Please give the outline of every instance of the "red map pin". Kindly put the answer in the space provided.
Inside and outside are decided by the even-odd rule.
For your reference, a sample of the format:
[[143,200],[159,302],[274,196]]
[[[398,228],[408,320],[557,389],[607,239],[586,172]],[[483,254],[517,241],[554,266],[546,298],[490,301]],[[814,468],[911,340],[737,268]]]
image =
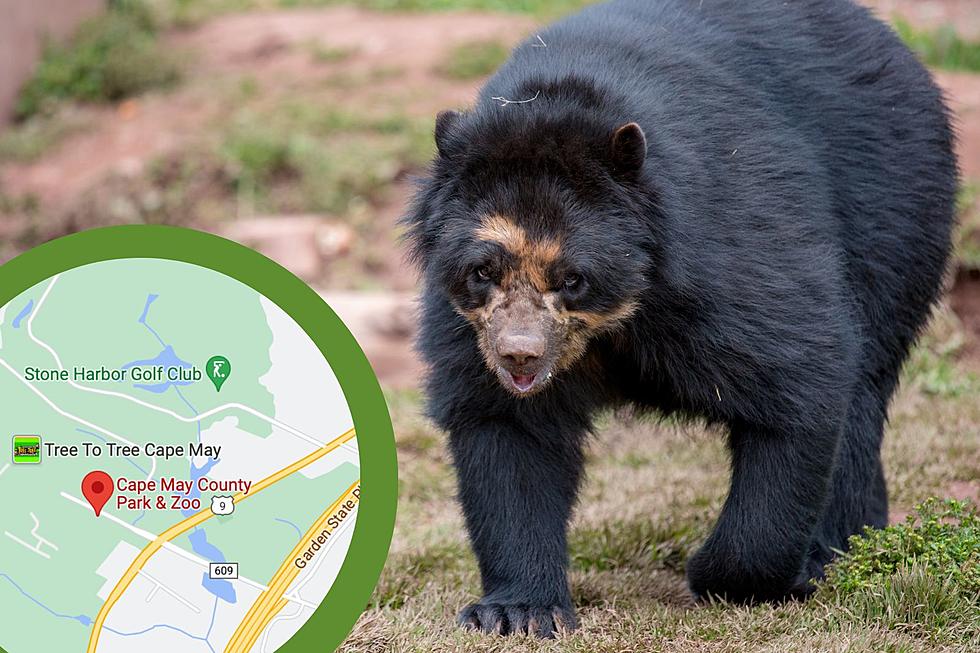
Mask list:
[[86,475],[82,482],[82,493],[94,509],[96,517],[100,516],[102,509],[111,497],[114,490],[114,484],[113,480],[107,473],[100,471],[93,471]]

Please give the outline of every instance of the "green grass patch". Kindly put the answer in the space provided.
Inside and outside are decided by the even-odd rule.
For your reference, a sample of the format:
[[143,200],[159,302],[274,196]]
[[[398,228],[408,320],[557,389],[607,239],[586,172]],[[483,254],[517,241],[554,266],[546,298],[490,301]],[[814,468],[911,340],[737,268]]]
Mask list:
[[968,183],[962,188],[958,196],[957,206],[960,225],[957,235],[956,250],[956,258],[959,266],[974,269],[980,269],[980,188],[974,183]]
[[379,198],[402,171],[422,165],[432,154],[430,120],[397,115],[371,116],[295,102],[265,112],[241,111],[232,121],[219,150],[230,176],[241,190],[255,196],[257,202],[270,210],[321,211],[344,215],[354,208]]
[[868,529],[863,535],[850,538],[849,551],[828,568],[828,574],[819,596],[840,607],[840,612],[852,620],[951,641],[967,641],[980,636],[980,516],[972,503],[949,499],[944,501],[933,498],[919,505],[906,521],[880,530]]
[[196,25],[214,16],[256,9],[312,7],[351,4],[364,8],[379,11],[400,11],[425,12],[470,10],[529,14],[544,18],[550,18],[565,14],[592,3],[597,0],[357,0],[352,2],[348,0],[161,0],[156,3],[159,7],[159,12],[169,24],[183,27]]
[[70,112],[61,112],[50,116],[36,115],[18,124],[10,126],[0,134],[0,162],[11,162],[28,163],[36,160],[68,136],[79,131],[88,125],[88,121]]
[[[375,10],[414,11],[445,11],[474,10],[527,13],[538,15],[556,15],[568,12],[593,2],[589,0],[361,0],[355,3],[359,6]],[[277,0],[279,5],[284,7],[299,6],[344,4],[343,0]]]
[[112,3],[108,12],[84,23],[65,45],[50,41],[45,45],[41,60],[34,75],[22,89],[15,108],[15,114],[20,120],[48,111],[63,101],[108,102],[135,95],[149,89],[170,84],[178,78],[178,67],[175,60],[158,42],[156,24],[153,14],[143,3],[136,0],[117,0]]
[[511,50],[507,46],[498,41],[486,40],[460,44],[452,49],[446,56],[444,60],[437,68],[438,73],[451,79],[466,80],[482,78],[490,74],[506,60]]
[[903,369],[904,382],[912,384],[925,394],[944,399],[956,399],[980,394],[980,379],[975,372],[957,364],[957,356],[965,342],[964,334],[960,331],[956,317],[937,311],[933,317],[931,328],[924,333],[916,346],[912,349]]
[[472,557],[468,550],[458,543],[442,543],[428,547],[422,552],[392,556],[387,563],[385,570],[373,595],[371,607],[397,609],[403,607],[408,600],[422,592],[434,577],[444,582],[451,576],[461,576],[468,572],[467,566],[473,564]]
[[696,521],[660,524],[639,520],[635,521],[606,523],[596,527],[574,529],[570,535],[569,544],[572,568],[584,571],[608,571],[626,567],[648,569],[652,568],[682,570],[686,560],[706,533]]
[[849,551],[829,568],[827,583],[840,597],[878,586],[899,572],[920,570],[941,579],[948,579],[951,584],[949,590],[971,598],[980,597],[980,517],[973,502],[950,499],[944,500],[932,498],[917,506],[905,521],[882,529],[867,529],[862,536],[853,536],[849,542]]
[[905,20],[899,18],[894,21],[895,28],[904,42],[918,54],[926,65],[944,69],[976,72],[980,71],[980,42],[967,41],[958,36],[953,26],[949,25],[930,31],[918,30]]
[[903,371],[912,382],[918,384],[925,394],[946,398],[955,398],[975,393],[980,389],[980,382],[973,374],[966,372],[955,364],[952,356],[953,352],[938,352],[927,346],[920,346],[913,349]]
[[312,39],[304,43],[303,46],[309,53],[313,61],[324,64],[337,63],[344,61],[348,59],[355,54],[356,50],[352,48],[332,47],[328,46],[316,39]]
[[180,27],[193,27],[215,16],[224,14],[248,11],[254,9],[275,7],[277,3],[273,1],[255,0],[155,0],[155,6],[158,15],[165,24]]

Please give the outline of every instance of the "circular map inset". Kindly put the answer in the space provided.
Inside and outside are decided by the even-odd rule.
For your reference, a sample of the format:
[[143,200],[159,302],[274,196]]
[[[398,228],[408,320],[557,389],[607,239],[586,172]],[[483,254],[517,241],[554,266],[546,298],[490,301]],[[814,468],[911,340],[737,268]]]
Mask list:
[[[318,609],[344,570],[358,586],[356,596],[336,597],[338,605],[368,596],[384,556],[358,562],[351,545],[362,516],[360,419],[348,397],[358,390],[356,382],[342,383],[344,370],[330,364],[331,347],[353,349],[346,354],[367,362],[325,304],[321,309],[347,338],[317,343],[276,301],[213,264],[207,267],[184,260],[136,256],[98,261],[64,269],[12,294],[10,274],[0,276],[6,292],[0,314],[0,440],[7,450],[0,458],[0,597],[0,646],[12,653],[33,651],[259,653],[281,650],[316,613],[309,632],[336,646],[357,617],[319,614]],[[192,232],[162,229],[157,234],[246,257],[283,275],[275,265],[230,243]],[[145,240],[147,226],[104,231],[112,238]],[[384,511],[380,530],[390,539],[389,511]],[[393,461],[389,422],[382,444]]]

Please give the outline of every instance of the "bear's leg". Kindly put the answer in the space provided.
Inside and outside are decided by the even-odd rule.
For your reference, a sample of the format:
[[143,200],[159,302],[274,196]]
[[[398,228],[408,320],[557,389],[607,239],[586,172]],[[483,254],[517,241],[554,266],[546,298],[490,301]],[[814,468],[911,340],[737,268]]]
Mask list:
[[866,389],[858,392],[851,404],[838,453],[831,489],[830,497],[813,541],[808,566],[808,574],[813,578],[823,578],[823,568],[835,555],[835,550],[846,551],[850,535],[862,533],[864,526],[882,527],[887,524],[888,510],[887,491],[880,456],[880,451],[886,415],[885,403],[872,391]]
[[828,495],[839,433],[827,432],[821,435],[733,427],[730,438],[732,465],[731,488],[715,529],[700,550],[688,561],[687,574],[690,589],[699,598],[716,596],[735,601],[761,601],[803,597],[812,592],[804,568],[812,538]]
[[577,626],[567,581],[567,525],[575,499],[583,468],[582,433],[572,435],[558,431],[555,424],[522,427],[504,422],[485,422],[461,432],[451,432],[450,442],[459,484],[459,494],[471,542],[479,563],[484,593],[482,600],[460,611],[459,621],[464,627],[503,634],[529,632],[541,637],[553,637],[560,628],[571,630]]

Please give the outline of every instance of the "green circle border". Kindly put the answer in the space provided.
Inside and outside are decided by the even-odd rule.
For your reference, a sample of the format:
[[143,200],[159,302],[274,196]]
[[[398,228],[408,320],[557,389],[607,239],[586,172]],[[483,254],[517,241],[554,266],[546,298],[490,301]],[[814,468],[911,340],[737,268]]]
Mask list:
[[306,653],[310,651],[333,651],[341,645],[368,604],[387,557],[394,528],[398,488],[396,451],[392,425],[380,384],[362,350],[342,321],[314,290],[283,267],[251,249],[217,236],[179,227],[147,225],[126,225],[85,231],[46,243],[0,266],[0,306],[4,306],[26,290],[55,275],[81,266],[104,261],[134,258],[155,258],[187,263],[207,268],[240,281],[279,305],[309,335],[334,370],[345,370],[336,375],[351,409],[360,452],[362,494],[354,534],[345,561],[330,591],[312,616],[280,650],[284,653]]

